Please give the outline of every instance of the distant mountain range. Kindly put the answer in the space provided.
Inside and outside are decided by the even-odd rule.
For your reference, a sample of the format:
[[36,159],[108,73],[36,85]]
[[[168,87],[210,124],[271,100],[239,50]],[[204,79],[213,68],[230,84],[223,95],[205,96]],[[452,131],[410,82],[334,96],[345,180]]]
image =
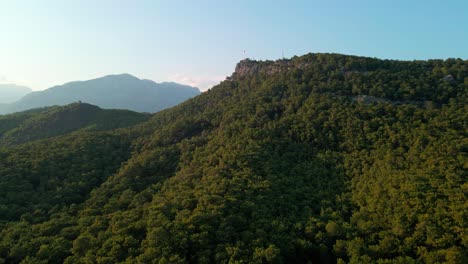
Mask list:
[[1,104],[10,103],[14,102],[18,100],[22,97],[31,92],[33,91],[30,88],[23,86],[12,84],[0,84],[0,106],[1,108]]
[[57,86],[41,91],[29,93],[17,101],[9,104],[0,104],[0,114],[5,114],[22,111],[29,109],[48,106],[59,105],[64,105],[80,101],[96,105],[102,108],[111,109],[126,109],[139,112],[148,112],[153,113],[171,107],[199,94],[198,88],[171,82],[156,83],[150,80],[140,79],[129,74],[122,74],[118,75],[110,75],[99,78],[86,81],[76,81]]

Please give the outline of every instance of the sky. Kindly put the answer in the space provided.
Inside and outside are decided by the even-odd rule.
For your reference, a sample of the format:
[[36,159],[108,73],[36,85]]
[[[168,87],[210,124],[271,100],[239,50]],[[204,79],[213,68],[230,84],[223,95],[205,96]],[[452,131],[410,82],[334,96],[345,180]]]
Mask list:
[[302,1],[284,0],[166,0],[40,0],[0,0],[0,83],[14,83],[28,86],[35,90],[41,90],[71,81],[91,79],[111,74],[128,73],[143,79],[150,79],[157,82],[170,81],[196,86],[205,91],[231,74],[237,62],[246,57],[259,60],[270,60],[316,52],[339,53],[400,60],[457,58],[468,59],[468,1],[399,0],[385,1],[374,0],[332,1],[306,0]]

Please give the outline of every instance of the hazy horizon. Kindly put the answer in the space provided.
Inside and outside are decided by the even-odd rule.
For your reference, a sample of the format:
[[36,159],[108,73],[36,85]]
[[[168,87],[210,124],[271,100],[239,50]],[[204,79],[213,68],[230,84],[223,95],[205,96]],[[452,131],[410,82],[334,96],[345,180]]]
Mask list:
[[468,3],[461,1],[434,2],[430,1],[394,1],[390,3],[377,3],[368,0],[359,2],[283,1],[272,3],[268,1],[238,1],[234,3],[211,1],[184,2],[180,1],[98,1],[0,1],[0,58],[0,83],[10,83],[27,86],[37,91],[72,81],[93,79],[112,74],[128,73],[142,79],[148,79],[158,82],[175,82],[197,87],[204,91],[231,74],[237,62],[246,57],[263,60],[271,60],[314,52],[338,53],[380,58],[405,60],[424,59],[468,58],[468,36],[464,33],[464,25],[468,24]]

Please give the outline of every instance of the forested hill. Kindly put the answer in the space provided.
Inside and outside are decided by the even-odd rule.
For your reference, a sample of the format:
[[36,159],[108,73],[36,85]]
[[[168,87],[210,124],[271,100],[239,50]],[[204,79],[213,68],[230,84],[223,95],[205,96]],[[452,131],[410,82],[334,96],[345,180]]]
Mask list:
[[134,126],[113,131],[87,131],[0,149],[0,259],[7,263],[364,263],[466,263],[468,242],[466,165],[468,145],[466,132],[467,108],[468,61],[456,59],[420,61],[395,61],[334,54],[309,54],[287,60],[261,62],[246,60],[239,63],[233,75],[208,91],[177,106],[157,113],[147,121]]
[[128,127],[145,121],[151,118],[149,114],[138,113],[126,110],[104,110],[92,105],[84,103],[74,103],[66,106],[60,106],[41,108],[31,110],[8,115],[0,116],[0,146],[14,145],[66,134],[77,131],[92,130],[97,131],[110,130],[123,127]]

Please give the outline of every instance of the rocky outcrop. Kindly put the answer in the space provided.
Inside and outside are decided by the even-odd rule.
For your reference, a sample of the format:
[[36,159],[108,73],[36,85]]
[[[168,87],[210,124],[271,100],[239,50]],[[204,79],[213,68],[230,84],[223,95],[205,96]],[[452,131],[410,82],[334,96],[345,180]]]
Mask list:
[[[314,54],[312,53],[300,58],[296,57],[274,61],[259,61],[248,59],[241,60],[236,66],[234,73],[229,77],[227,77],[227,80],[241,79],[245,77],[258,76],[269,76],[287,72],[291,70],[301,70],[309,68],[315,60],[322,60],[319,54]],[[425,100],[392,100],[387,98],[370,95],[360,94],[362,95],[340,95],[328,92],[321,92],[332,96],[345,97],[354,102],[369,105],[384,103],[395,105],[410,104],[422,107],[430,107],[438,104]],[[338,67],[329,69],[327,70],[334,71],[339,70],[344,79],[351,78],[355,75],[368,75],[372,73],[365,65],[347,66],[345,62],[342,62]],[[447,82],[456,82],[455,78],[451,75],[447,75],[442,79]],[[352,94],[350,90],[348,94]]]
[[[284,59],[273,61],[268,60],[266,61],[260,61],[252,60],[247,58],[241,61],[236,65],[235,72],[227,79],[239,78],[261,74],[263,75],[270,76],[275,74],[287,72],[288,70],[297,69],[305,69],[311,64],[311,60],[316,59],[316,54],[309,54],[309,57],[306,59],[300,59],[296,58],[288,59]],[[352,76],[354,74],[366,74],[369,72],[365,70],[342,67],[340,69],[341,74],[346,77]]]
[[304,69],[310,64],[304,61],[300,62],[286,59],[274,61],[259,61],[247,59],[244,59],[237,64],[234,72],[231,78],[238,78],[260,74],[263,74],[268,76],[273,75],[279,73],[285,72],[292,69]]
[[348,97],[351,101],[364,104],[366,105],[370,105],[380,103],[388,103],[393,105],[397,105],[410,104],[422,107],[430,107],[439,105],[431,101],[425,100],[416,101],[418,100],[391,100],[379,97],[367,95],[359,95],[355,96],[352,96]]
[[446,76],[442,79],[445,81],[451,83],[455,82],[455,78],[451,75],[450,74]]
[[388,100],[381,98],[373,96],[365,95],[360,95],[352,97],[352,100],[358,102],[366,104],[379,103],[388,102]]
[[369,71],[353,69],[349,69],[349,68],[342,67],[340,70],[341,74],[345,77],[349,77],[355,74],[368,74],[369,72]]

